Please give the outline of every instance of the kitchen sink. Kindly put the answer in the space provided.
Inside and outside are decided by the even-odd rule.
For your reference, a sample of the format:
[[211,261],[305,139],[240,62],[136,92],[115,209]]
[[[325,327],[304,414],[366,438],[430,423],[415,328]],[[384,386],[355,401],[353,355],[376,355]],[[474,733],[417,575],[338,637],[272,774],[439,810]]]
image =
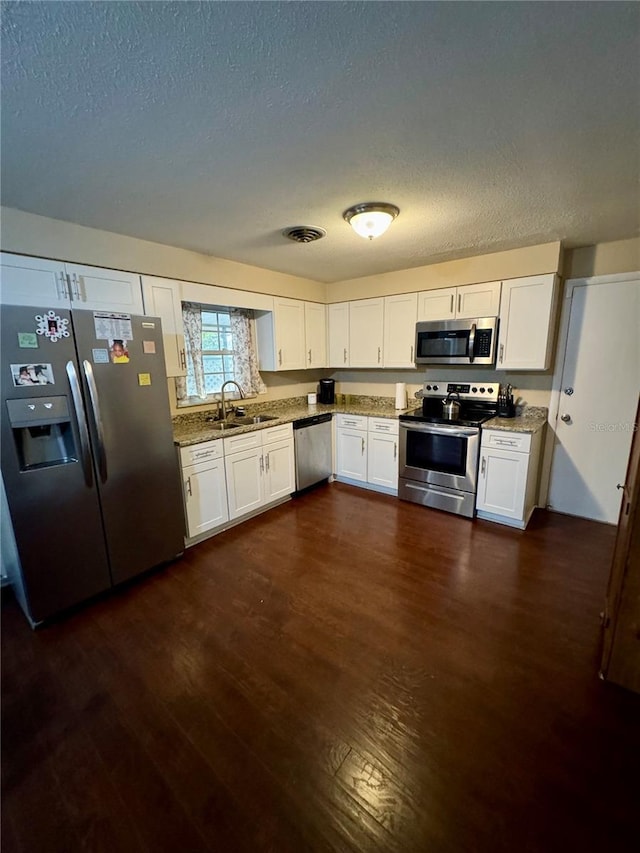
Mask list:
[[242,425],[236,422],[232,423],[224,422],[214,422],[209,424],[209,428],[214,431],[223,432],[232,430],[241,426]]
[[277,416],[265,415],[258,415],[254,416],[245,416],[237,417],[231,422],[236,425],[243,426],[263,423],[277,419]]
[[277,419],[277,416],[265,415],[258,415],[254,416],[248,416],[236,417],[232,422],[233,425],[243,426],[263,423]]

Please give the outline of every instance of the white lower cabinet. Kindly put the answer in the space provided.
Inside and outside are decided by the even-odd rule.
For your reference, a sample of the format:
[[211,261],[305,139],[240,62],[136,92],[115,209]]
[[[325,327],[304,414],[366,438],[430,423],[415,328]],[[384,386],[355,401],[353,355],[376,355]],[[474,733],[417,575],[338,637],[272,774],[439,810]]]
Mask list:
[[398,454],[399,422],[395,420],[370,417],[368,427],[368,463],[367,482],[373,485],[397,491],[398,487]]
[[291,423],[180,448],[183,482],[183,495],[186,524],[186,543],[190,545],[223,529],[235,520],[285,498],[295,491],[295,477],[293,431]]
[[379,491],[396,494],[398,485],[398,436],[399,422],[394,419],[338,414],[336,418],[336,477],[340,480],[361,484]]
[[263,463],[262,446],[229,455],[225,458],[226,467],[226,476],[229,516],[232,520],[253,511],[263,504],[263,482],[262,469]]
[[368,418],[364,416],[338,414],[336,418],[336,476],[340,478],[364,483],[367,479],[367,424]]
[[186,522],[187,539],[192,539],[216,528],[228,521],[228,514],[224,460],[222,442],[212,441],[180,449],[183,480],[183,494]]
[[492,430],[482,430],[476,510],[478,517],[525,529],[536,505],[542,429],[534,434]]
[[224,439],[224,445],[228,503],[230,520],[236,519],[291,494],[295,489],[295,478],[293,432],[291,424],[285,424]]

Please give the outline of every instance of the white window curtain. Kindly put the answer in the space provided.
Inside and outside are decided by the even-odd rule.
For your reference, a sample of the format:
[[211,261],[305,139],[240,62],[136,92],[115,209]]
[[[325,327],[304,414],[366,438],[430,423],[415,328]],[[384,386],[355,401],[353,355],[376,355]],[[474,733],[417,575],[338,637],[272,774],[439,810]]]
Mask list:
[[[251,312],[247,309],[229,308],[234,350],[234,377],[247,396],[254,396],[258,394],[266,393],[267,389],[261,377],[258,369],[257,350],[254,338],[254,329],[251,319]],[[208,307],[195,303],[182,302],[182,311],[185,339],[185,349],[188,373],[193,376],[198,398],[204,402],[208,396],[206,390],[202,353],[202,309]],[[194,398],[188,398],[186,377],[176,377],[177,399],[185,403]]]
[[239,308],[230,308],[231,326],[234,344],[234,364],[236,380],[248,396],[266,393],[267,389],[261,377],[258,369],[257,350],[254,339],[254,329],[248,310]]
[[[182,312],[185,340],[185,352],[187,363],[187,370],[194,378],[197,394],[202,400],[207,398],[202,357],[202,327],[201,306],[196,303],[182,302]],[[187,400],[187,383],[185,377],[177,377],[176,382],[178,400]]]

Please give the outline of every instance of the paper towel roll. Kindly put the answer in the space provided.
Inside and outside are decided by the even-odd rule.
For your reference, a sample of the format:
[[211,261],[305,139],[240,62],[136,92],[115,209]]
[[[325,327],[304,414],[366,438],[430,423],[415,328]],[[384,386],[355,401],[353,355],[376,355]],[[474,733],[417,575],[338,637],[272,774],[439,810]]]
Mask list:
[[407,400],[406,383],[395,383],[395,409],[403,409],[407,408]]

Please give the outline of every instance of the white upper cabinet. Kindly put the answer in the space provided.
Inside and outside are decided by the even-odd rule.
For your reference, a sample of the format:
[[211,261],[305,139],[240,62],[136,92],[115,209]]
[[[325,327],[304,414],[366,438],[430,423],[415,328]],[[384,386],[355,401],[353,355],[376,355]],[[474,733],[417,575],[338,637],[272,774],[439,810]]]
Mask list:
[[550,366],[553,342],[557,304],[558,280],[554,274],[526,277],[502,282],[502,294],[500,308],[500,323],[496,369],[515,370],[545,370]]
[[417,293],[411,293],[394,296],[384,297],[384,367],[393,368],[415,368],[414,355],[415,328],[417,316]]
[[326,366],[326,345],[327,341],[326,320],[326,306],[318,303],[306,302],[304,306],[306,363],[306,368],[321,368]]
[[304,369],[306,365],[305,350],[305,302],[281,297],[275,297],[273,301],[274,305],[272,312],[261,312],[256,315],[256,321],[258,344],[259,368],[268,371],[280,371]]
[[2,271],[1,298],[3,303],[25,305],[43,308],[58,307],[137,314],[143,314],[143,302],[139,275],[131,273],[15,255],[2,253]]
[[342,367],[349,366],[349,326],[350,306],[348,302],[330,304],[327,311],[328,327],[328,344],[327,367]]
[[143,313],[143,302],[139,275],[126,272],[72,264],[64,264],[70,286],[72,302],[72,307],[90,310],[119,312],[138,315]]
[[141,276],[144,305],[144,311],[145,315],[160,317],[162,322],[163,342],[167,376],[172,377],[186,375],[186,367],[185,346],[181,299],[182,287],[182,282],[167,279],[147,276]]
[[56,306],[70,308],[69,288],[63,263],[44,259],[2,253],[1,259],[2,265],[0,287],[0,298],[3,304],[10,304],[46,308]]
[[429,291],[425,291],[418,294],[418,321],[458,319],[470,319],[478,317],[490,317],[498,315],[500,304],[501,282],[495,281],[450,288],[437,289]]
[[349,346],[350,352],[349,361],[351,367],[383,367],[384,321],[384,298],[351,301],[349,305]]

